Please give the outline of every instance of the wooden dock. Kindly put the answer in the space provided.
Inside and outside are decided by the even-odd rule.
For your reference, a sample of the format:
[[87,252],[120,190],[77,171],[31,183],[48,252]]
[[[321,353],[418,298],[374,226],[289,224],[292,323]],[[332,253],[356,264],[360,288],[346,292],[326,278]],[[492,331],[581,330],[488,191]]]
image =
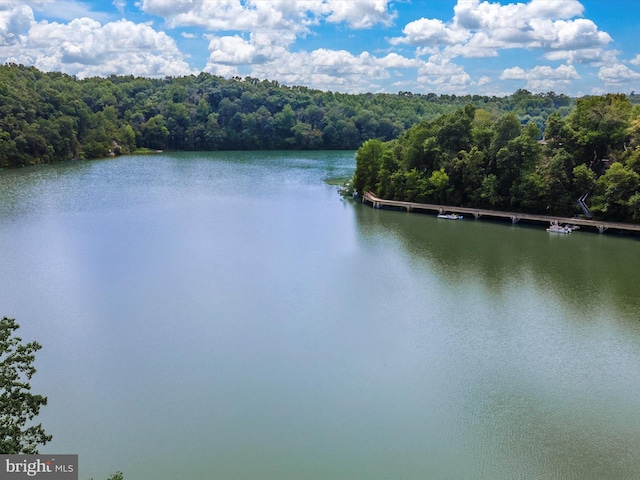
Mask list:
[[640,232],[640,225],[624,223],[598,221],[579,218],[563,217],[500,211],[474,208],[431,204],[381,199],[371,192],[365,192],[362,197],[362,201],[371,205],[375,208],[387,207],[405,209],[408,213],[414,210],[419,211],[431,211],[439,214],[446,213],[453,213],[473,215],[476,220],[482,217],[487,217],[505,219],[509,219],[512,223],[516,223],[521,220],[550,224],[554,222],[561,224],[566,224],[594,228],[600,233],[604,233],[608,229],[631,232]]

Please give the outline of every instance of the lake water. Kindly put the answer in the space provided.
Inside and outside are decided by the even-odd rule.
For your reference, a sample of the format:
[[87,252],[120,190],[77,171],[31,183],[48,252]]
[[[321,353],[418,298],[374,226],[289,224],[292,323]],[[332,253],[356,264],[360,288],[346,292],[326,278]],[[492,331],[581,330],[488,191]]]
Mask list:
[[353,152],[276,153],[237,152],[143,156],[0,171],[0,315],[17,318],[21,338],[42,342],[32,389],[50,399],[38,418],[55,438],[41,453],[79,453],[80,478],[102,480],[120,469],[128,479],[633,479],[640,473],[640,239],[578,232],[567,236],[549,234],[543,228],[468,220],[452,222],[429,215],[377,210],[338,196],[331,180],[351,176],[355,167]]

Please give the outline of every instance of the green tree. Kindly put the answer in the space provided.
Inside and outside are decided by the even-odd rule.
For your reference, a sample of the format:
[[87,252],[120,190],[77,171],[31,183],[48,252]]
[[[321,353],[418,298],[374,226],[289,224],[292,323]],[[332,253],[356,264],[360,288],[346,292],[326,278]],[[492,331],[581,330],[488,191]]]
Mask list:
[[467,105],[464,109],[460,109],[453,113],[442,117],[443,121],[441,126],[436,133],[437,140],[442,149],[454,155],[463,150],[470,150],[472,143],[472,130],[476,109],[473,105]]
[[494,207],[499,206],[502,201],[502,199],[498,192],[498,187],[499,183],[497,177],[493,174],[488,174],[483,180],[482,185],[479,190],[479,196],[483,203],[488,206],[493,208]]
[[291,137],[291,131],[294,126],[296,122],[296,116],[290,104],[286,104],[282,110],[274,115],[275,127],[278,134],[283,137]]
[[393,199],[395,197],[396,193],[391,179],[393,174],[398,170],[399,166],[394,156],[391,147],[384,152],[381,163],[381,166],[378,173],[378,182],[376,185],[376,193],[383,198],[389,198]]
[[3,317],[0,321],[0,454],[33,454],[38,453],[37,449],[38,445],[44,445],[51,440],[52,436],[46,434],[41,424],[31,425],[32,421],[40,413],[40,407],[47,404],[47,397],[31,393],[31,388],[29,381],[37,370],[33,365],[35,358],[35,352],[41,348],[40,344],[34,341],[26,344],[21,343],[22,339],[13,335],[19,326],[14,319]]
[[519,189],[519,183],[533,168],[538,162],[540,155],[541,147],[528,131],[524,131],[526,132],[507,142],[507,146],[501,148],[496,154],[496,173],[499,180],[499,192],[503,199],[513,195],[514,189]]
[[493,136],[490,147],[491,151],[495,154],[502,148],[506,147],[510,141],[521,135],[522,131],[522,128],[517,116],[513,113],[506,113],[497,120],[493,126]]
[[450,191],[449,181],[449,177],[443,168],[432,172],[428,180],[429,189],[429,193],[436,202],[440,204],[446,204],[449,191]]
[[374,189],[378,182],[378,176],[380,169],[384,152],[385,152],[385,145],[379,140],[367,140],[358,150],[356,154],[356,171],[354,177],[354,187],[357,192],[361,194]]
[[627,131],[632,111],[632,107],[625,95],[617,94],[609,94],[599,97],[588,97],[577,100],[577,105],[570,118],[570,123],[576,134],[577,147],[580,151],[575,155],[582,161],[578,163],[587,163],[595,157],[599,160],[608,156],[611,150],[622,149],[629,136]]
[[580,164],[573,168],[572,175],[573,196],[577,198],[586,193],[589,193],[595,185],[596,177],[595,173],[585,164]]
[[[619,221],[629,221],[635,212],[628,210],[630,206],[636,209],[636,204],[637,198],[633,198],[640,190],[640,175],[619,162],[614,162],[608,170],[597,181],[593,199],[593,210],[600,212],[608,219]],[[629,203],[633,197],[632,205]]]
[[415,202],[425,202],[427,198],[429,184],[427,179],[417,169],[413,169],[405,173],[405,197],[406,201]]
[[455,169],[459,171],[461,176],[460,185],[462,189],[461,198],[464,203],[471,199],[475,204],[479,198],[477,193],[481,187],[484,177],[484,153],[474,146],[469,152],[463,151],[460,152],[454,163]]
[[163,115],[157,115],[148,120],[149,121],[142,125],[142,130],[144,141],[144,146],[155,149],[162,149],[166,148],[167,141],[170,135],[169,131],[165,125],[165,121]]
[[492,127],[493,123],[490,112],[483,109],[478,109],[475,111],[472,129],[473,142],[480,150],[485,150],[489,148],[493,135]]

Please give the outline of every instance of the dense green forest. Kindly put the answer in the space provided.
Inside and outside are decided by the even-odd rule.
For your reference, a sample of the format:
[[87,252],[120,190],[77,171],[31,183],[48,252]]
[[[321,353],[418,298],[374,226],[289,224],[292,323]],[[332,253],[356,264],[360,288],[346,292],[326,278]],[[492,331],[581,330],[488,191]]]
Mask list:
[[640,106],[633,106],[628,96],[608,94],[604,96],[580,98],[566,117],[557,112],[547,116],[543,134],[535,121],[524,122],[512,112],[498,113],[470,105],[428,121],[421,121],[393,140],[385,142],[374,139],[366,141],[356,153],[357,168],[353,183],[357,192],[373,191],[382,198],[564,216],[584,215],[603,220],[640,223]]
[[562,116],[569,114],[576,100],[552,93],[536,95],[520,90],[510,97],[465,96],[407,93],[353,95],[282,86],[275,82],[246,78],[225,79],[205,73],[195,76],[159,79],[114,76],[79,80],[61,73],[44,73],[35,68],[11,64],[0,66],[0,167],[56,162],[74,158],[93,158],[130,153],[140,148],[178,150],[295,149],[356,149],[368,139],[392,140],[420,121],[432,119],[470,104],[489,112],[494,116],[506,112],[513,112],[521,123],[533,122],[543,129],[549,115],[556,111]]

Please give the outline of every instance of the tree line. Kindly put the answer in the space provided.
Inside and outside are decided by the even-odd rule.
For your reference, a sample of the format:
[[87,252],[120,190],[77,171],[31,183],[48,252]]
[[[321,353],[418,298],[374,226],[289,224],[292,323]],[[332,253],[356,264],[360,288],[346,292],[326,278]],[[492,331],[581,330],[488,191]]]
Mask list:
[[355,150],[368,139],[390,141],[418,122],[432,119],[470,104],[496,115],[512,111],[522,123],[532,122],[542,128],[553,111],[565,116],[575,103],[574,99],[553,93],[534,95],[522,89],[508,97],[438,95],[401,92],[394,94],[346,94],[283,86],[276,82],[248,77],[227,79],[205,73],[183,77],[156,79],[127,76],[79,79],[57,72],[43,72],[33,67],[8,64],[0,66],[0,167],[5,167],[54,162],[77,158],[94,158],[131,153],[139,149],[170,150],[331,149]]
[[514,112],[496,113],[470,104],[431,120],[419,122],[391,141],[367,140],[358,150],[356,156],[357,165],[353,185],[357,192],[374,191],[380,198],[563,216],[583,215],[603,220],[640,223],[640,105],[634,106],[627,96],[620,94],[609,94],[602,96],[579,98],[566,116],[557,111],[547,116],[543,133],[536,121],[523,122]]

